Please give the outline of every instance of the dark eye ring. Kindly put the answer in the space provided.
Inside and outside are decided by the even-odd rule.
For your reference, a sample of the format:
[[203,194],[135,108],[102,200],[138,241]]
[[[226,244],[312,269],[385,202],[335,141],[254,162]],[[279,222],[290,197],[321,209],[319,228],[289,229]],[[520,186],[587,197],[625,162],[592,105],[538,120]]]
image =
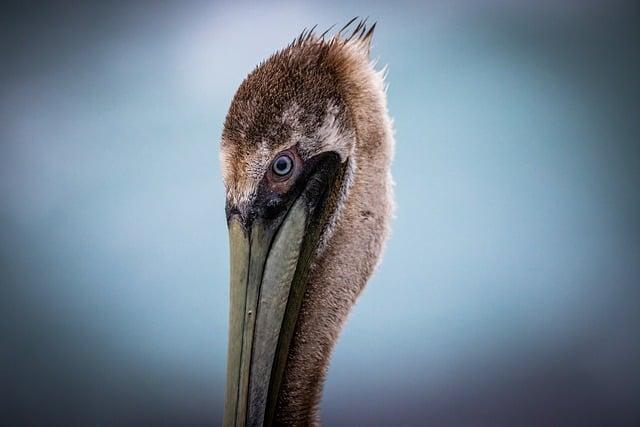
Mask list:
[[272,169],[275,174],[281,177],[283,177],[289,174],[293,168],[293,160],[289,155],[285,154],[281,154],[273,161],[272,165]]

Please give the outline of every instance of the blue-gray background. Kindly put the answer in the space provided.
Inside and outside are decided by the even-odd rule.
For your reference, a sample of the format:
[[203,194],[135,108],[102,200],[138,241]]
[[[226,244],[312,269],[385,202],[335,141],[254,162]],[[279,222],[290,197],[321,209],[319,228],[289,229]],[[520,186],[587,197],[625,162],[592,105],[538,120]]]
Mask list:
[[395,121],[397,143],[395,162],[397,217],[383,263],[356,306],[336,347],[320,411],[327,425],[544,425],[637,425],[640,421],[640,82],[638,7],[634,2],[598,1],[574,2],[444,1],[423,3],[276,3],[92,2],[3,5],[1,15],[0,151],[1,416],[21,424],[217,424],[221,418],[226,349],[228,256],[218,152],[221,124],[236,87],[257,63],[312,24],[325,28],[360,14],[378,22],[372,55],[389,65],[389,107]]

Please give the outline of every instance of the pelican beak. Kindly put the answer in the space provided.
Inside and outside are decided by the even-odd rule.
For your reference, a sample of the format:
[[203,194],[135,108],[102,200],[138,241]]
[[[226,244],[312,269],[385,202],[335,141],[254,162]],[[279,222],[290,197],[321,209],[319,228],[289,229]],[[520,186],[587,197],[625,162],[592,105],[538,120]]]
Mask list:
[[[304,294],[310,261],[316,248],[320,230],[319,224],[331,200],[329,189],[336,175],[336,167],[323,167],[324,173],[314,174],[310,184],[288,204],[288,209],[274,219],[259,215],[248,225],[244,224],[238,216],[232,216],[228,221],[230,245],[230,316],[227,373],[224,414],[224,426],[259,426],[272,424],[280,385],[284,371],[291,339]],[[337,166],[336,161],[324,162],[326,166]]]

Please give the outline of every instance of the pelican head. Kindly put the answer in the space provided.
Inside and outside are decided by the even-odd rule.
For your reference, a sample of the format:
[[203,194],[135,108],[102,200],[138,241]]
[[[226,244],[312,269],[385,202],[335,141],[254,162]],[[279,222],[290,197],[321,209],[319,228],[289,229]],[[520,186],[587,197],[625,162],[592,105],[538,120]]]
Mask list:
[[368,28],[362,21],[352,29],[345,28],[329,39],[306,31],[291,44],[266,60],[250,73],[237,90],[225,121],[221,144],[221,160],[226,193],[226,212],[230,241],[230,318],[224,424],[228,426],[287,425],[318,424],[318,405],[331,351],[350,309],[376,267],[388,233],[392,207],[392,187],[390,166],[393,150],[391,123],[387,112],[383,73],[376,71],[368,56],[374,27]]

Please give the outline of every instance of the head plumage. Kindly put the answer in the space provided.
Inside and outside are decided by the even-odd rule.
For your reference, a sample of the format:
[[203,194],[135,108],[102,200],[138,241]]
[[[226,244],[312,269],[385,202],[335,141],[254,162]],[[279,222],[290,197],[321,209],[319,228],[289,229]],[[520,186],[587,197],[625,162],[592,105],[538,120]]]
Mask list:
[[358,17],[354,17],[349,21],[338,31],[330,37],[328,37],[335,24],[331,26],[319,35],[315,35],[315,31],[318,25],[315,25],[309,29],[304,29],[301,33],[290,45],[290,47],[301,46],[305,44],[319,40],[329,45],[340,43],[343,44],[350,44],[356,46],[365,48],[367,55],[370,49],[371,43],[376,26],[376,22],[369,26],[367,23],[368,18],[358,20]]

